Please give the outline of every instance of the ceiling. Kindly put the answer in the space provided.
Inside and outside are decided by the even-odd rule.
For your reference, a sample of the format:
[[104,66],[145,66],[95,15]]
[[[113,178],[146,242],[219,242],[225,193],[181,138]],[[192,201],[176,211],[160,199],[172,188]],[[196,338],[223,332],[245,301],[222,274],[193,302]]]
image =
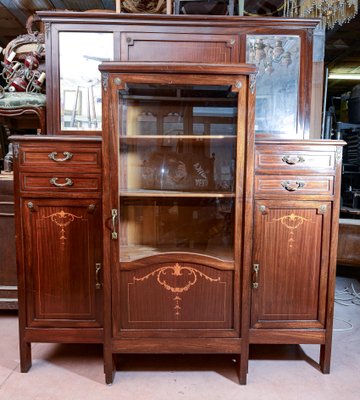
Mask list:
[[[64,9],[77,11],[110,9],[115,10],[115,0],[4,0],[0,0],[0,46],[4,47],[11,40],[17,36],[26,33],[25,25],[28,17],[39,10],[45,10]],[[360,42],[358,39],[360,32],[360,16],[358,16],[351,21],[341,26],[336,26],[333,30],[326,32],[325,63],[330,72],[343,73],[349,73],[360,72]],[[255,2],[250,0],[245,0],[245,11],[249,14],[264,14],[277,15],[281,16],[282,13],[281,8],[284,0],[259,0]],[[328,96],[336,96],[349,90],[360,81],[350,81],[339,80],[328,82]]]

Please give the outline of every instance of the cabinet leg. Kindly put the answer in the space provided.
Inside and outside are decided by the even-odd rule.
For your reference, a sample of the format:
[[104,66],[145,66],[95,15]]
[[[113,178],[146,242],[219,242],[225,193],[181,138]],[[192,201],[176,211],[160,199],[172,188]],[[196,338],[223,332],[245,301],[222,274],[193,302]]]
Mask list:
[[107,354],[106,350],[104,353],[104,365],[105,381],[107,385],[112,385],[115,375],[116,369],[115,358],[113,354],[111,353]]
[[330,373],[330,369],[331,349],[331,345],[328,345],[324,344],[326,345],[321,345],[320,350],[320,367],[321,371],[325,374],[329,374]]
[[20,340],[20,370],[22,373],[26,373],[30,369],[32,364],[31,351],[31,343]]
[[238,372],[239,384],[242,385],[246,385],[247,381],[248,363],[248,358],[246,354],[241,354],[240,356],[239,354],[238,367]]

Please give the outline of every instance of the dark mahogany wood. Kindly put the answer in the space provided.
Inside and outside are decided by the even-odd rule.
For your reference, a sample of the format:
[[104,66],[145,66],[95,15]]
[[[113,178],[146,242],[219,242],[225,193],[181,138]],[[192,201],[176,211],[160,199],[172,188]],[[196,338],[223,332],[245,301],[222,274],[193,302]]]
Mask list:
[[[311,343],[320,345],[320,368],[325,374],[330,372],[330,364],[337,243],[341,169],[342,141],[316,141],[260,141],[256,143],[255,158],[255,195],[253,269],[251,277],[251,325],[249,337],[250,343]],[[293,190],[281,190],[281,181],[290,181]],[[296,186],[301,180],[305,185],[301,187]],[[315,197],[316,184],[320,190]]]
[[[249,65],[175,64],[152,63],[147,65],[133,62],[121,63],[102,63],[100,68],[103,74],[104,122],[103,163],[106,178],[104,182],[104,239],[105,309],[111,309],[111,318],[105,316],[105,361],[106,381],[111,382],[113,375],[113,353],[132,352],[195,352],[199,353],[218,352],[235,352],[240,354],[238,368],[240,384],[246,382],[248,358],[248,286],[241,269],[249,270],[250,252],[245,250],[245,233],[251,233],[251,218],[247,218],[252,212],[252,163],[254,138],[253,129],[254,92],[248,77],[256,71],[254,67]],[[234,262],[221,261],[221,253],[212,257],[196,254],[171,252],[138,259],[132,262],[120,262],[119,243],[126,242],[125,231],[118,230],[118,240],[111,240],[108,221],[111,216],[111,210],[119,208],[119,165],[126,168],[119,157],[118,132],[112,128],[120,126],[118,92],[130,83],[163,84],[173,85],[196,84],[230,86],[239,94],[238,103],[239,111],[236,159]],[[184,193],[185,197],[192,194]],[[119,226],[123,225],[120,218]]]
[[[105,381],[113,383],[117,354],[126,353],[228,353],[237,355],[237,368],[240,383],[245,385],[248,371],[249,343],[300,344],[320,344],[320,368],[325,373],[329,373],[330,365],[339,204],[342,142],[306,140],[320,135],[320,123],[311,99],[323,97],[318,88],[312,91],[314,64],[312,57],[313,35],[318,20],[245,17],[140,15],[75,12],[38,12],[45,25],[47,61],[47,121],[49,137],[14,137],[16,216],[21,372],[27,372],[31,365],[31,342],[79,343],[103,343]],[[219,251],[217,255],[169,251],[120,263],[120,240],[112,240],[112,209],[119,209],[120,197],[143,199],[147,196],[135,190],[119,191],[119,176],[124,173],[119,157],[119,92],[127,83],[229,85],[239,93],[239,118],[236,138],[224,138],[224,147],[236,144],[236,189],[217,197],[235,200],[235,213],[233,258],[227,258]],[[300,67],[297,130],[279,137],[265,132],[254,139],[255,96],[249,76],[257,71],[246,64],[246,35],[297,35],[300,39]],[[114,61],[102,64],[103,106],[103,131],[60,130],[60,69],[59,36],[60,32],[114,32]],[[197,276],[196,284],[181,292],[181,301],[171,292],[171,288],[183,289],[193,274]],[[122,140],[123,145],[139,149],[144,146],[136,135]],[[194,201],[194,193],[183,191],[181,200]],[[169,191],[157,196],[160,200],[169,197]],[[145,226],[146,233],[151,236],[152,226]],[[217,198],[209,191],[204,198]],[[121,227],[117,231],[120,237],[125,230]],[[258,274],[254,270],[254,263],[259,265]],[[118,227],[119,220],[115,218],[113,226]]]
[[[21,371],[25,372],[31,367],[31,342],[101,343],[103,339],[103,299],[102,242],[100,227],[102,218],[101,195],[101,177],[100,138],[74,138],[34,136],[12,137],[14,148],[15,185],[17,217],[16,223],[18,235],[17,248],[19,291],[19,316]],[[58,177],[61,185],[64,177],[73,176],[72,194],[67,191],[68,187],[53,187],[49,180],[54,176]],[[91,186],[81,183],[93,181],[97,183]],[[66,153],[71,153],[72,157],[67,161]],[[88,168],[93,174],[87,174]]]

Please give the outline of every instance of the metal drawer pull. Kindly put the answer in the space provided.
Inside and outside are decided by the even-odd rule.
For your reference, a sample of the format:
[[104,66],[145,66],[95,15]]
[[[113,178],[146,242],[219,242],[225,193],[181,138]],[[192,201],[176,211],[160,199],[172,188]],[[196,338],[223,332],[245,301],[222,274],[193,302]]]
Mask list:
[[57,152],[53,152],[49,154],[48,155],[49,159],[50,159],[56,162],[63,162],[69,160],[73,157],[73,154],[70,152],[63,152],[64,158],[57,158]]
[[296,164],[305,162],[305,158],[302,156],[301,155],[297,156],[289,155],[287,155],[282,157],[282,161],[287,164],[291,165],[295,165]]
[[259,271],[259,264],[253,264],[253,275],[252,286],[255,290],[256,289],[259,287],[258,279]]
[[101,263],[96,263],[95,266],[95,272],[96,278],[95,276],[96,281],[95,288],[97,289],[101,289],[102,287],[102,283],[100,283],[99,278],[99,273],[102,267]]
[[116,231],[116,220],[118,213],[117,209],[112,209],[112,230],[111,237],[114,241],[115,240],[118,238],[118,235]]
[[59,184],[61,183],[57,183],[58,178],[56,177],[50,179],[50,184],[55,185],[53,186],[60,187],[71,186],[73,185],[73,181],[69,178],[65,178],[65,183]]
[[301,181],[297,181],[293,182],[289,181],[282,181],[281,183],[282,187],[283,187],[288,191],[295,191],[304,187],[305,186],[305,182]]

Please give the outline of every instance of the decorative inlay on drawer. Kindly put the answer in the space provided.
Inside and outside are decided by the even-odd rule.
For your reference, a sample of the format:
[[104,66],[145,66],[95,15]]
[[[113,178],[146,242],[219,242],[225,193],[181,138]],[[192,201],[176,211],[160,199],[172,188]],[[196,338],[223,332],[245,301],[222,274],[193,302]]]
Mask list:
[[100,147],[86,148],[60,144],[62,145],[31,147],[22,146],[21,150],[20,163],[20,167],[37,167],[35,166],[45,167],[50,169],[79,168],[84,167],[84,172],[88,171],[90,167],[93,170],[100,170],[101,166],[101,151]]
[[266,171],[279,170],[282,172],[289,171],[290,173],[296,170],[302,170],[300,171],[310,170],[317,171],[319,170],[333,172],[335,169],[335,151],[330,151],[292,150],[287,146],[282,146],[276,149],[272,146],[257,146],[255,152],[255,167],[257,171]]
[[46,190],[57,191],[100,191],[101,187],[101,176],[96,174],[68,174],[64,173],[55,175],[53,174],[39,174],[23,173],[21,176],[21,190],[26,191],[42,191]]
[[255,178],[255,194],[276,194],[305,195],[309,194],[326,195],[333,195],[334,181],[334,176],[298,176],[284,175],[280,176],[266,175],[257,175]]

